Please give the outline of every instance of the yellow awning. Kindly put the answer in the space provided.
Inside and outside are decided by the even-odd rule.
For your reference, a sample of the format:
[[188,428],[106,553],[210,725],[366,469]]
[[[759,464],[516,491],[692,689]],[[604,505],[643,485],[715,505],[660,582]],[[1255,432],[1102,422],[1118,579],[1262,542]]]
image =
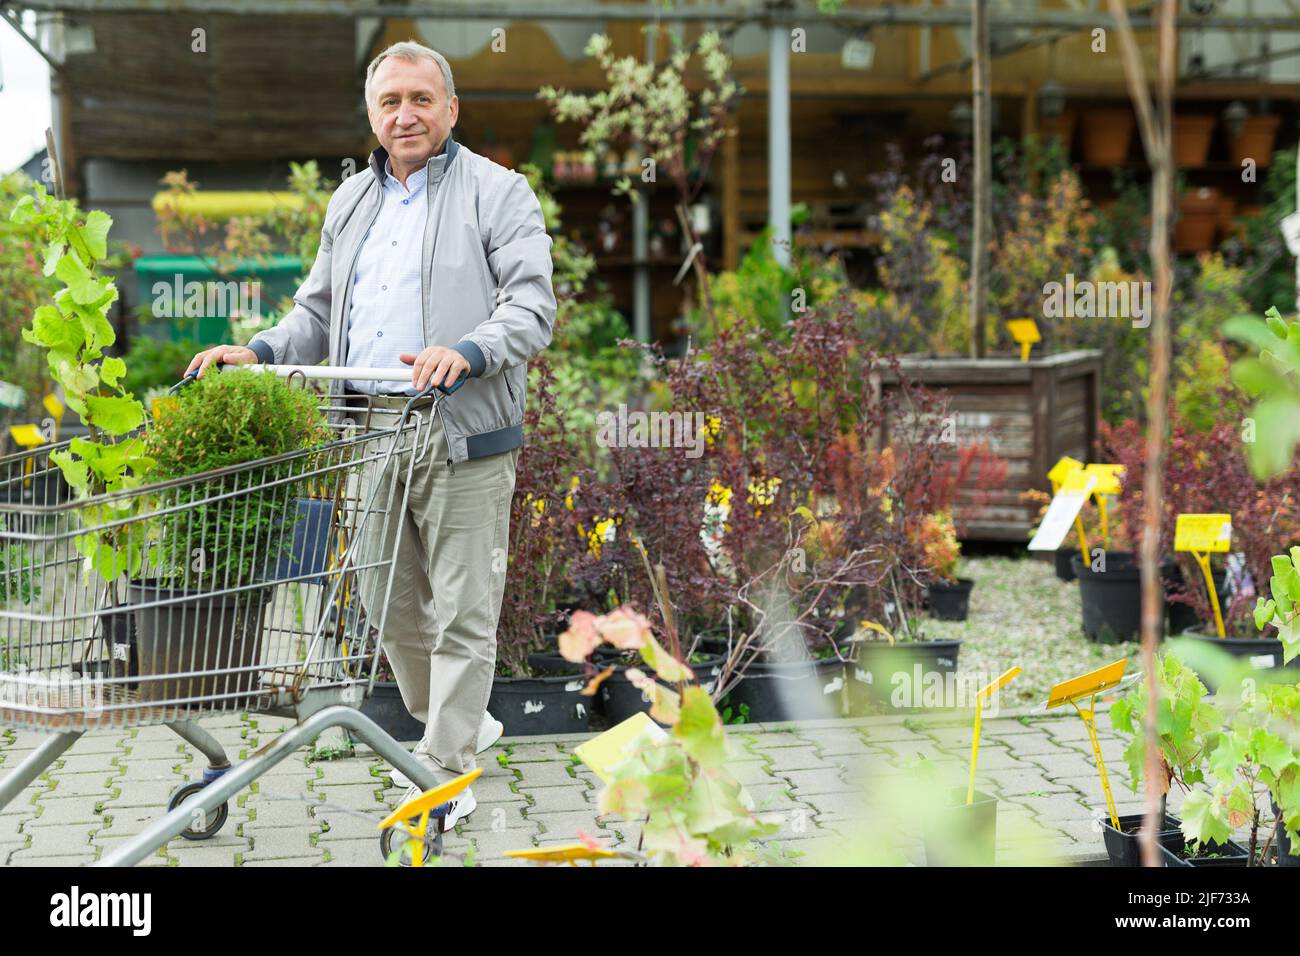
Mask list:
[[157,193],[153,198],[151,204],[156,213],[160,214],[167,208],[174,207],[184,214],[198,214],[210,220],[222,220],[245,215],[261,215],[278,208],[297,209],[302,207],[302,197],[296,193],[285,191],[207,191],[189,195],[176,196],[168,192]]

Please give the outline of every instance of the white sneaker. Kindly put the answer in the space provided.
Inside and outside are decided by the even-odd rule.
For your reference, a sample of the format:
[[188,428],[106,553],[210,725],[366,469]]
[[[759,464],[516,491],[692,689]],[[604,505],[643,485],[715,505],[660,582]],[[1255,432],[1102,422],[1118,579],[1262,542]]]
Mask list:
[[[492,747],[503,734],[504,728],[503,723],[491,717],[490,713],[485,712],[480,724],[476,745],[475,753],[480,754]],[[394,786],[403,787],[410,787],[414,785],[410,779],[398,769],[391,768],[390,773]]]
[[[471,789],[466,789],[456,797],[452,799],[445,815],[442,819],[442,832],[449,832],[461,821],[465,819],[476,809],[477,805]],[[416,798],[423,792],[418,786],[413,785],[408,789],[399,806]]]

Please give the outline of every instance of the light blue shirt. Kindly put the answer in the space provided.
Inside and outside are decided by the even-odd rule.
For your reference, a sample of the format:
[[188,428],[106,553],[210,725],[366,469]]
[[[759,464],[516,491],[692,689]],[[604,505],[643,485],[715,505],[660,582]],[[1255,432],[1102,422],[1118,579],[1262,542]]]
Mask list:
[[[348,320],[347,365],[388,369],[404,367],[398,356],[403,353],[419,354],[425,347],[422,311],[422,245],[428,213],[427,170],[422,167],[409,175],[405,187],[392,173],[391,162],[386,162],[384,185],[378,216],[363,241],[354,275]],[[409,382],[346,382],[349,388],[372,394],[415,394]],[[446,163],[445,151],[431,160],[435,166]]]

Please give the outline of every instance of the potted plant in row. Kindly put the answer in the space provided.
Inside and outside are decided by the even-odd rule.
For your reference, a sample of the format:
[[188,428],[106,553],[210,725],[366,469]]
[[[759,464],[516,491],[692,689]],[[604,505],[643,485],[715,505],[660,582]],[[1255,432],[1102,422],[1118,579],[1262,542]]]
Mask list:
[[[1185,792],[1204,779],[1202,742],[1207,734],[1219,726],[1222,717],[1209,701],[1207,689],[1194,671],[1173,655],[1166,654],[1159,658],[1157,672],[1158,695],[1156,732],[1158,737],[1161,793],[1161,820],[1157,827],[1158,838],[1177,831],[1182,821],[1166,812],[1167,795],[1174,784]],[[1128,693],[1113,703],[1108,713],[1115,731],[1131,738],[1123,756],[1130,772],[1129,781],[1135,793],[1143,794],[1146,756],[1146,739],[1143,723],[1147,709],[1146,681],[1138,681]],[[1137,832],[1143,824],[1144,814],[1120,815],[1118,830],[1108,818],[1101,823],[1106,847],[1112,866],[1139,866],[1141,861]]]
[[[1295,833],[1300,821],[1300,751],[1296,743],[1300,705],[1300,685],[1256,681],[1251,670],[1215,648],[1183,641],[1164,655],[1160,663],[1158,719],[1162,767],[1167,782],[1176,782],[1186,791],[1176,828],[1168,816],[1157,835],[1166,866],[1297,865]],[[1141,789],[1144,776],[1144,735],[1140,721],[1147,705],[1141,683],[1111,709],[1115,729],[1133,738],[1125,754],[1135,788]],[[1113,862],[1134,860],[1136,829],[1142,821],[1137,816],[1121,821],[1122,834],[1104,827]],[[1202,673],[1222,688],[1210,703]],[[1232,840],[1233,832],[1245,827],[1248,834],[1243,845]]]

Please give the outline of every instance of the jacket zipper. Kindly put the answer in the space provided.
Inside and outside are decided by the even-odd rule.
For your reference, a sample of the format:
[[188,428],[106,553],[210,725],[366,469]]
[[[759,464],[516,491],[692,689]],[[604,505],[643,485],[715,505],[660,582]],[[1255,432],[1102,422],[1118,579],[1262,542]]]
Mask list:
[[512,403],[512,405],[515,404],[515,397],[512,389],[509,383],[507,375],[508,369],[503,369],[501,373],[506,385],[508,393]]
[[[379,201],[376,205],[373,215],[362,237],[362,241],[358,244],[351,261],[346,285],[345,298],[342,320],[339,324],[340,332],[339,351],[340,357],[343,361],[339,364],[346,364],[346,355],[344,351],[348,334],[347,321],[349,317],[351,294],[356,265],[363,247],[365,236],[373,226],[377,219],[382,207],[383,197],[383,186],[382,181],[379,185]],[[342,388],[342,382],[338,387]]]

